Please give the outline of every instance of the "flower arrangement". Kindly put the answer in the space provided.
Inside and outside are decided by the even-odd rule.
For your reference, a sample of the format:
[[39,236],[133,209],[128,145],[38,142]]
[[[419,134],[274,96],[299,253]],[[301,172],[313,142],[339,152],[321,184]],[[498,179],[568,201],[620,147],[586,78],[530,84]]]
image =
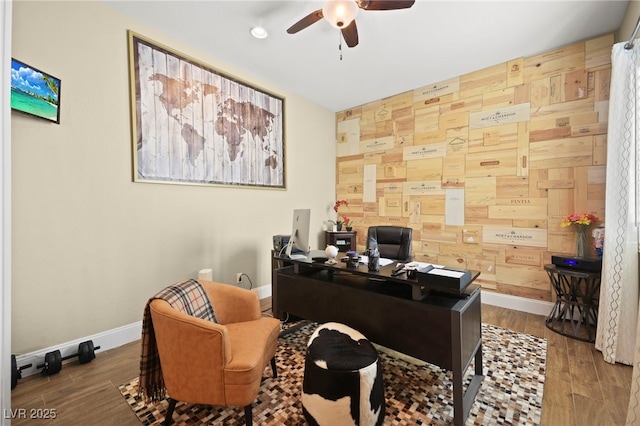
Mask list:
[[572,225],[584,226],[586,227],[592,224],[592,223],[600,221],[600,220],[596,215],[584,213],[580,214],[574,214],[576,213],[565,216],[561,223],[561,227],[568,227]]
[[339,211],[340,206],[345,205],[343,206],[348,206],[348,201],[346,200],[337,200],[335,204],[334,205],[333,209],[337,214]]
[[333,206],[333,210],[337,213],[338,213],[337,219],[335,221],[331,220],[329,220],[329,222],[338,226],[339,229],[344,224],[346,225],[344,226],[349,226],[350,220],[348,217],[343,215],[343,216],[342,220],[340,217],[339,210],[340,206],[348,206],[348,201],[346,200],[337,200]]
[[572,225],[576,225],[577,234],[576,245],[576,257],[582,258],[588,256],[589,252],[587,245],[587,240],[586,231],[589,226],[595,222],[600,221],[600,220],[597,216],[592,214],[583,213],[581,214],[571,214],[564,217],[561,223],[561,227],[568,227]]

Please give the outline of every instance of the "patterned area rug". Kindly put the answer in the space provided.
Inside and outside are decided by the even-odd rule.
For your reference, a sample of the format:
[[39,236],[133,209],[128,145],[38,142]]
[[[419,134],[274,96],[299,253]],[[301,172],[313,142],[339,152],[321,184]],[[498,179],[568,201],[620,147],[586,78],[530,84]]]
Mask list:
[[[545,374],[546,340],[529,335],[483,324],[483,381],[466,423],[468,425],[540,425],[541,411]],[[386,405],[385,425],[444,425],[453,423],[452,374],[453,373],[378,346],[383,367]],[[281,339],[276,358],[279,378],[272,379],[270,366],[265,369],[263,382],[253,409],[254,425],[304,425],[305,421],[302,413],[301,398],[306,341],[318,324],[309,323]],[[214,407],[178,403],[173,416],[175,425],[244,425],[244,411],[242,407]],[[146,404],[139,396],[137,390],[138,378],[118,388],[142,423],[146,425],[162,424],[168,405],[167,400],[154,404]],[[473,371],[473,361],[467,372],[468,377]]]

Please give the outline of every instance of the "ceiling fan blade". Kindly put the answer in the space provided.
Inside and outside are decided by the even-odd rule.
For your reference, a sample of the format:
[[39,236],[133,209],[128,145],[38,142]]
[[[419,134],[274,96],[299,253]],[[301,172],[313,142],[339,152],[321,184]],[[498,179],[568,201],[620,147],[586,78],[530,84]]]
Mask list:
[[344,39],[349,48],[354,47],[359,43],[357,28],[355,19],[351,23],[351,24],[341,30]]
[[359,7],[364,10],[391,10],[404,9],[411,8],[414,4],[416,0],[358,0],[357,2]]
[[287,33],[294,34],[304,29],[318,21],[323,18],[323,14],[322,9],[318,9],[303,18],[293,25],[288,29],[287,28]]

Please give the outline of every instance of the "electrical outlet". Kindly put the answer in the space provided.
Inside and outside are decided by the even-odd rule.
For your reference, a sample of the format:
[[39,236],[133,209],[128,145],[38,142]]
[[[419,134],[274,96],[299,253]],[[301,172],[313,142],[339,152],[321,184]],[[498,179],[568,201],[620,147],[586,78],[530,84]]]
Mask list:
[[236,274],[236,283],[241,283],[243,273],[240,272]]

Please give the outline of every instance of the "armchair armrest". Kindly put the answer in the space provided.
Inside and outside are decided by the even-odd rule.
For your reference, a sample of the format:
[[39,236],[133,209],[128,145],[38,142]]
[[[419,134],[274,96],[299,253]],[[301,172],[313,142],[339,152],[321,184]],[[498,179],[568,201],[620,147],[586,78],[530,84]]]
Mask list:
[[226,324],[256,320],[261,317],[260,303],[258,295],[256,292],[226,284],[218,283],[209,281],[199,280],[207,293],[212,305],[217,319],[220,324]]

